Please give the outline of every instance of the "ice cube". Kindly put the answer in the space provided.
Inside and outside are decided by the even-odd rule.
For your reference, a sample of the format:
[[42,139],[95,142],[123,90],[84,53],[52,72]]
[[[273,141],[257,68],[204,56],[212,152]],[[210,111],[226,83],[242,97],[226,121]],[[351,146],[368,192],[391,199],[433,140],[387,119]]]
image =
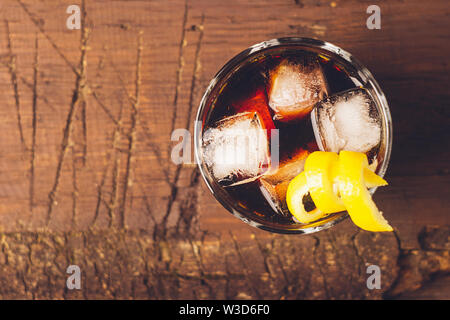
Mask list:
[[277,169],[272,169],[265,174],[260,179],[260,189],[265,198],[274,211],[284,216],[289,216],[289,211],[286,202],[286,196],[287,188],[291,180],[303,171],[306,158],[308,154],[307,150],[299,149],[295,155],[290,159],[281,162]]
[[320,149],[326,151],[338,152],[344,150],[363,152],[368,152],[379,144],[381,139],[381,120],[375,104],[369,93],[364,89],[359,88],[350,90],[331,96],[317,104],[311,115],[315,136]]
[[308,114],[316,103],[324,98],[328,94],[327,85],[319,63],[316,57],[305,55],[301,61],[295,61],[284,60],[270,73],[269,84],[269,105],[275,113],[274,119],[282,121],[288,121],[296,118],[300,118]]
[[287,207],[286,200],[287,186],[288,188],[289,183],[288,181],[279,183],[274,185],[270,183],[263,179],[260,179],[260,188],[261,192],[273,210],[279,214],[283,216],[289,216],[289,211]]
[[207,129],[203,135],[203,158],[209,170],[221,185],[228,186],[235,185],[251,181],[256,179],[269,169],[270,163],[268,140],[266,131],[263,126],[262,120],[257,112],[243,112],[223,119],[217,122],[215,126]]

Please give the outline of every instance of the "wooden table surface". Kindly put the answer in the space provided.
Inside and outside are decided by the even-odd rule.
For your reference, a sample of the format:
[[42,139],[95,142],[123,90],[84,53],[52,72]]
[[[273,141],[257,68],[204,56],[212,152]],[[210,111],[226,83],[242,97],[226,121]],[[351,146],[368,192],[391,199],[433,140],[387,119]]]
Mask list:
[[[450,160],[449,100],[450,12],[448,1],[350,1],[274,0],[257,1],[229,0],[107,1],[1,0],[0,8],[0,206],[0,298],[124,298],[164,299],[173,298],[281,299],[366,298],[450,298],[449,274],[450,226],[449,164]],[[194,118],[202,95],[211,78],[230,58],[251,45],[265,40],[286,36],[310,37],[328,41],[354,54],[374,75],[387,97],[392,115],[394,131],[393,153],[386,177],[390,185],[377,191],[374,199],[395,229],[394,233],[374,234],[359,230],[348,220],[329,230],[308,236],[276,235],[249,226],[229,214],[210,194],[194,163],[176,166],[169,157],[176,142],[170,140],[173,129],[186,128],[192,132]],[[66,267],[71,264],[79,265],[84,274],[82,290],[66,290]],[[366,286],[366,264],[380,265],[382,272],[382,289],[370,291]],[[81,8],[82,30],[68,30],[66,7],[77,3]],[[367,8],[372,3],[381,7],[381,30],[369,30],[366,26]]]

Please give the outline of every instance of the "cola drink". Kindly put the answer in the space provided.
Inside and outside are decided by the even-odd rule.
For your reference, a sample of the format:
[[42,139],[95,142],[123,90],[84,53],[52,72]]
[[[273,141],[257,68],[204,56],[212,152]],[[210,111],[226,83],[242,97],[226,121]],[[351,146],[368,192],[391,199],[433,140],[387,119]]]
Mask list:
[[[344,57],[310,46],[300,46],[290,43],[265,47],[250,54],[246,52],[237,64],[235,59],[220,72],[204,97],[198,117],[200,124],[197,148],[201,171],[214,194],[222,204],[243,220],[264,229],[279,232],[306,230],[289,212],[286,205],[286,191],[290,181],[303,170],[303,165],[308,154],[317,150],[332,151],[348,150],[364,152],[368,155],[371,164],[376,171],[384,170],[389,153],[386,149],[386,111],[373,89],[361,72]],[[312,208],[314,204],[306,197],[304,206]]]

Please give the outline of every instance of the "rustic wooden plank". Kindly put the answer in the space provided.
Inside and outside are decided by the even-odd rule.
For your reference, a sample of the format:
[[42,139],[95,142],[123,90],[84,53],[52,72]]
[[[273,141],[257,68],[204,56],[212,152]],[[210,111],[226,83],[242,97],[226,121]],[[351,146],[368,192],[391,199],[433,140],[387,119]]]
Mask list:
[[[0,6],[0,128],[3,134],[0,143],[0,229],[5,242],[15,248],[16,263],[4,264],[5,274],[13,276],[15,268],[26,271],[27,265],[19,263],[24,250],[30,250],[39,236],[51,245],[39,247],[65,262],[55,237],[85,237],[93,245],[102,243],[102,237],[131,237],[122,243],[137,247],[140,240],[152,241],[175,235],[184,240],[204,236],[210,241],[216,241],[212,250],[226,249],[231,259],[255,260],[255,273],[247,276],[243,270],[216,270],[217,256],[204,258],[203,272],[194,254],[186,265],[193,273],[180,276],[186,280],[177,294],[172,280],[158,286],[153,278],[135,280],[152,283],[135,296],[168,297],[256,297],[262,296],[300,298],[307,292],[314,297],[382,297],[362,290],[364,264],[356,259],[379,261],[375,256],[384,254],[383,267],[389,271],[390,298],[412,289],[395,280],[397,255],[410,256],[411,252],[422,252],[419,236],[425,225],[448,226],[449,144],[449,8],[446,1],[437,0],[427,5],[418,0],[379,2],[382,14],[382,30],[368,30],[365,25],[367,1],[284,0],[242,1],[177,0],[163,1],[82,1],[84,21],[82,30],[68,30],[65,25],[67,3],[59,1],[4,0]],[[208,191],[193,163],[179,166],[170,161],[172,130],[179,128],[193,129],[193,119],[202,94],[210,80],[223,64],[245,48],[258,42],[282,36],[303,36],[326,40],[351,52],[371,70],[385,92],[391,108],[394,127],[393,153],[387,176],[390,186],[378,190],[374,198],[396,229],[396,234],[378,236],[376,242],[381,246],[387,242],[393,251],[372,248],[364,232],[359,234],[348,220],[322,235],[303,237],[273,235],[250,227],[226,212]],[[344,291],[323,287],[324,270],[315,270],[309,289],[285,289],[281,270],[272,274],[264,269],[264,255],[259,253],[258,238],[262,247],[279,240],[276,255],[265,257],[267,261],[289,260],[289,248],[282,243],[306,247],[299,255],[309,261],[308,252],[316,252],[311,265],[329,260],[339,264],[352,260],[358,277],[348,282],[338,279],[339,267],[328,266],[329,281],[338,283]],[[2,297],[60,297],[60,292],[46,293],[36,288],[28,292],[18,284],[8,285],[2,277]],[[210,288],[198,285],[198,296],[191,296],[186,288],[209,272],[218,279]],[[123,291],[113,286],[102,296],[115,297],[128,294],[132,289],[123,280]],[[193,249],[172,239],[176,253],[170,257],[176,260]],[[275,291],[267,292],[254,286],[259,276],[268,278]],[[100,297],[103,278],[84,295]],[[139,263],[138,271],[126,269],[125,273],[138,272],[148,278],[152,271]],[[158,264],[158,250],[151,249],[145,258]],[[90,269],[96,254],[90,251],[83,263]],[[239,279],[225,296],[218,295],[227,287],[234,276]],[[307,285],[307,279],[296,279],[300,288]],[[169,268],[157,271],[166,275],[174,269]],[[285,265],[294,274],[293,261]],[[74,250],[81,250],[80,244],[74,240]],[[36,269],[41,267],[41,258],[36,258]],[[134,233],[145,232],[141,240]],[[105,275],[111,266],[105,261]],[[139,258],[130,254],[129,261]],[[428,259],[430,253],[419,253]],[[22,232],[32,232],[22,238]],[[449,269],[442,264],[440,271]],[[118,248],[115,253],[126,254]]]

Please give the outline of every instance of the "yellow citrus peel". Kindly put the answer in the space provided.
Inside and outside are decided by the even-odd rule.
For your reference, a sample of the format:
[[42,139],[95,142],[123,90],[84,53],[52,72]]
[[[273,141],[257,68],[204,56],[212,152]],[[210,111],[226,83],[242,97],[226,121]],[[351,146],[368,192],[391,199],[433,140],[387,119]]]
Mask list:
[[297,220],[303,223],[308,223],[319,219],[325,216],[325,213],[316,208],[311,211],[306,211],[305,206],[304,208],[303,198],[309,193],[309,189],[304,170],[290,182],[287,191],[286,196],[286,200],[289,211],[292,213]]
[[[370,231],[392,231],[393,229],[383,217],[381,212],[376,207],[367,188],[387,185],[386,181],[369,169],[367,157],[364,153],[345,151],[341,151],[339,155],[332,152],[317,151],[310,154],[306,160],[304,171],[290,182],[287,190],[286,199],[289,210],[300,223],[308,223],[324,217],[329,214],[346,210],[354,223],[361,228]],[[310,211],[306,211],[303,200],[309,194],[316,207]]]

